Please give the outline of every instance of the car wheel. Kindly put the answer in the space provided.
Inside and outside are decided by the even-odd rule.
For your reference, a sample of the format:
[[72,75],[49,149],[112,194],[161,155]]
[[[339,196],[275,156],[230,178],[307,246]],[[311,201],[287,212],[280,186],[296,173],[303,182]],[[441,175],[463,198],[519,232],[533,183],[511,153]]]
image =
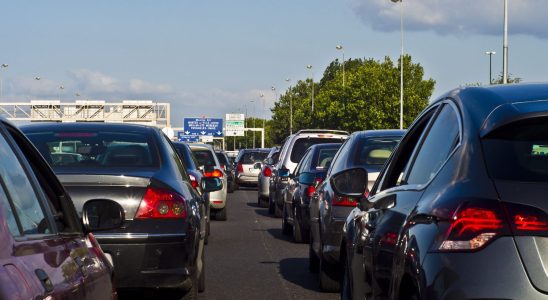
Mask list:
[[291,225],[288,223],[287,218],[287,212],[285,208],[286,206],[284,203],[283,208],[282,216],[283,214],[282,221],[282,232],[284,235],[288,235],[291,234]]
[[205,290],[205,247],[202,251],[201,257],[202,265],[202,270],[200,276],[198,280],[198,292],[204,292]]
[[319,283],[321,291],[330,292],[335,292],[339,291],[340,287],[338,267],[336,264],[330,264],[323,259],[322,251],[322,247],[320,247],[319,264],[320,264],[319,269]]
[[314,251],[312,247],[312,238],[310,238],[309,251],[309,271],[313,273],[317,273],[319,269],[319,261],[318,257]]
[[276,218],[280,218],[282,216],[282,212],[283,213],[281,208],[275,203],[274,204],[274,215]]
[[300,222],[298,221],[296,217],[297,215],[297,210],[296,205],[293,210],[294,212],[293,231],[294,242],[297,243],[301,243],[303,242],[301,226],[300,227]]
[[198,280],[196,272],[194,272],[194,274],[192,276],[192,284],[190,290],[189,289],[181,299],[182,300],[193,300],[198,299]]
[[216,220],[225,221],[227,220],[227,208],[225,204],[225,207],[217,211],[215,215]]
[[275,205],[274,200],[273,200],[271,195],[269,195],[269,203],[268,210],[269,214],[274,214],[275,210]]
[[349,300],[353,299],[352,291],[351,287],[350,276],[349,274],[350,270],[347,261],[346,255],[343,254],[341,257],[341,265],[343,268],[342,272],[343,276],[343,277],[340,296],[342,300]]

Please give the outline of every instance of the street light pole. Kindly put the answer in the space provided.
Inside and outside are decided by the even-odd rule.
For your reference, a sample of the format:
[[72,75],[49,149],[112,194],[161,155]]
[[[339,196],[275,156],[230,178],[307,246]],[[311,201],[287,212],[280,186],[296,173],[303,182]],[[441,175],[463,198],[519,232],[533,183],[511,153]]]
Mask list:
[[507,84],[508,82],[508,0],[504,0],[504,24],[503,51],[503,84]]
[[311,65],[307,65],[307,69],[311,70],[312,77],[311,80],[311,107],[312,115],[314,112],[314,75],[312,69],[313,66]]
[[[253,148],[255,148],[255,129],[254,131],[255,127],[255,118],[253,118],[253,130],[252,128],[253,136]],[[254,115],[255,110],[255,106],[253,105],[252,110]],[[254,100],[250,100],[250,103],[254,103],[255,102]]]
[[342,51],[342,62],[343,78],[343,89],[345,86],[345,64],[344,47],[343,49],[342,45],[336,45],[336,49]]
[[62,91],[63,91],[65,87],[62,85],[60,85],[59,88],[59,101],[61,101],[61,97]]
[[493,84],[492,79],[492,55],[494,55],[497,53],[493,51],[486,51],[485,54],[488,55],[489,55],[489,83],[490,85]]
[[[4,78],[0,77],[0,100],[2,99],[3,89],[3,79]],[[7,64],[1,64],[0,67],[3,69],[8,68],[9,65]]]
[[[293,96],[288,93],[289,94],[285,94],[289,97],[290,103],[290,125],[289,123],[290,130],[290,134],[292,134],[293,128],[293,115],[292,100]],[[286,78],[285,80],[288,84],[289,83],[291,79],[290,78]],[[291,88],[290,86],[288,90],[292,89]]]
[[400,76],[400,129],[403,129],[403,59],[404,55],[403,24],[403,0],[390,0],[395,3],[400,1],[400,21],[401,43],[400,65],[400,69],[401,73]]

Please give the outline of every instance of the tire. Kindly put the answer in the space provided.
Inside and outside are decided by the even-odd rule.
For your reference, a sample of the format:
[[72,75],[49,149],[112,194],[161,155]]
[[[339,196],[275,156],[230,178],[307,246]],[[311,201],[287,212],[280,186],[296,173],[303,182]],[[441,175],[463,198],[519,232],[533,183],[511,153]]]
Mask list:
[[313,273],[317,273],[319,270],[319,259],[318,257],[312,248],[312,240],[310,237],[309,252],[309,271]]
[[215,213],[215,219],[221,221],[226,221],[227,219],[227,208],[225,204],[225,207],[219,210]]
[[291,225],[288,223],[287,218],[287,212],[285,208],[285,204],[283,205],[282,222],[282,233],[285,235],[290,235],[292,231]]
[[327,263],[323,257],[321,252],[322,246],[320,249],[320,255],[319,262],[320,260],[319,275],[319,281],[320,289],[325,292],[336,292],[340,290],[340,286],[338,266],[336,265]]
[[269,214],[274,214],[275,212],[275,204],[273,198],[272,200],[272,196],[270,193],[269,197],[269,201],[268,210]]
[[198,292],[200,292],[200,293],[205,291],[205,283],[206,285],[205,278],[205,247],[202,251],[201,257],[202,265],[202,271],[199,277],[198,282]]
[[302,243],[303,241],[302,232],[300,223],[297,219],[297,210],[296,205],[293,210],[294,212],[293,231],[294,242],[297,243]]
[[348,267],[346,255],[343,254],[341,257],[342,269],[343,267],[342,274],[343,278],[342,281],[340,294],[341,300],[349,300],[353,299],[353,295],[351,285],[349,271],[350,273],[349,265]]
[[182,300],[193,300],[198,299],[198,280],[197,275],[195,272],[194,275],[192,277],[192,284],[190,290],[189,289],[181,299]]
[[277,219],[278,218],[282,217],[282,208],[281,210],[275,202],[274,204],[274,215]]

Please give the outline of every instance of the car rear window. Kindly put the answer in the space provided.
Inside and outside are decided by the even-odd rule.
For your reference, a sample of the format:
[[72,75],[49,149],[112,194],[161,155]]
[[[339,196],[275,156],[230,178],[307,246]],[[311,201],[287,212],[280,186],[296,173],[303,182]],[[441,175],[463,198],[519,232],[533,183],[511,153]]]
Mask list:
[[243,164],[253,164],[257,162],[261,162],[268,156],[268,152],[255,151],[251,151],[249,152],[244,152],[241,157],[239,161]]
[[336,149],[320,149],[318,155],[318,159],[316,165],[316,169],[319,170],[327,170],[331,164],[332,161],[334,157],[338,150],[338,148]]
[[211,151],[206,149],[192,149],[192,151],[194,155],[200,166],[216,166],[215,157],[214,159],[213,155]]
[[151,137],[145,133],[100,131],[81,131],[58,131],[34,132],[26,134],[48,162],[55,169],[73,169],[84,168],[88,169],[121,168],[159,168],[159,161],[155,145]]
[[229,163],[226,157],[223,153],[216,153],[216,155],[219,161],[222,165],[228,166],[229,164]]
[[534,118],[509,124],[487,135],[482,141],[483,151],[489,174],[492,178],[505,180],[533,182],[544,182],[548,181],[548,118]]
[[373,165],[382,166],[390,156],[393,150],[398,143],[402,137],[384,137],[372,138],[370,137],[362,139],[358,148],[355,159],[356,163],[362,165]]
[[297,163],[301,160],[305,153],[308,148],[313,145],[323,143],[340,143],[342,139],[338,138],[300,138],[295,141],[292,149],[290,159],[293,163]]

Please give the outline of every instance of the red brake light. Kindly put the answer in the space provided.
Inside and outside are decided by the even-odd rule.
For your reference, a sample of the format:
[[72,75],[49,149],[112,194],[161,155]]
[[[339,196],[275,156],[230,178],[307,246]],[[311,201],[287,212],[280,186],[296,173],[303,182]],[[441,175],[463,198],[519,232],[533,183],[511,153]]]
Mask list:
[[93,233],[89,232],[87,236],[89,241],[89,243],[88,247],[91,248],[97,257],[104,258],[106,259],[103,251],[93,234]]
[[190,181],[191,185],[194,189],[197,189],[199,185],[197,180],[195,176],[191,174],[189,174]]
[[307,189],[307,193],[308,197],[312,197],[315,191],[316,191],[316,187],[324,180],[321,178],[315,178],[314,183],[310,186]]
[[161,218],[185,218],[187,214],[185,203],[185,199],[179,194],[164,189],[152,187],[149,186],[146,191],[141,202],[138,210],[135,216],[136,219]]
[[271,177],[272,173],[272,171],[270,167],[266,166],[263,171],[263,176],[267,177]]
[[458,208],[451,218],[449,227],[446,233],[446,237],[439,245],[437,250],[442,251],[471,251],[479,249],[483,247],[500,235],[509,234],[509,228],[499,203],[484,202],[472,203],[468,202]]
[[243,173],[244,172],[242,163],[238,163],[237,166],[237,170],[239,173]]
[[542,210],[532,206],[510,203],[504,203],[504,205],[508,214],[512,231],[516,235],[548,235],[548,214]]
[[214,171],[208,172],[204,172],[204,176],[207,177],[211,177],[222,178],[223,176],[223,172],[217,169],[212,170]]
[[357,206],[357,202],[356,199],[348,197],[336,196],[335,197],[332,205],[335,206],[348,206],[350,207]]

